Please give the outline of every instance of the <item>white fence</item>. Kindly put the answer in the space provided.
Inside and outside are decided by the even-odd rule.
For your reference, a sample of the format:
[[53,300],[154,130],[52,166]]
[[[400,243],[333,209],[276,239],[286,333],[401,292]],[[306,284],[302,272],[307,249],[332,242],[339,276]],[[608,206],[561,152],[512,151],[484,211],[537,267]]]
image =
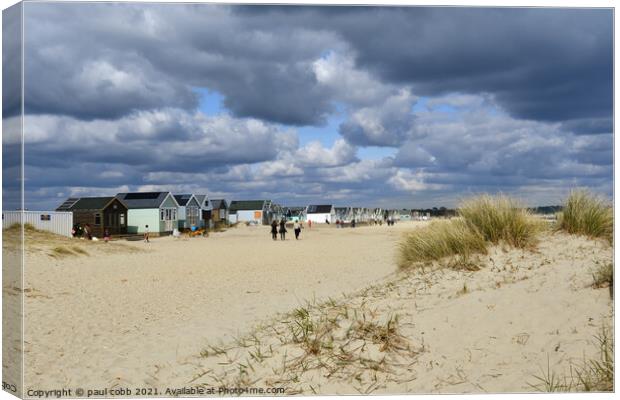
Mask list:
[[71,232],[73,224],[73,212],[41,211],[3,211],[2,216],[2,228],[5,229],[15,224],[24,223],[30,224],[37,229],[49,231],[61,235],[71,237]]

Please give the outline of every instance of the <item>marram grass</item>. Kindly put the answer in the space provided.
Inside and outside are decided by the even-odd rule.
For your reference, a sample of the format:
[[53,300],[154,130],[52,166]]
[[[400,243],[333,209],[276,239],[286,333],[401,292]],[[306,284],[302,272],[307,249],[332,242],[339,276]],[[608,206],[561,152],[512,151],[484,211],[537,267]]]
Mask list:
[[584,235],[593,238],[602,238],[611,243],[613,239],[613,210],[610,204],[601,198],[592,194],[586,190],[575,190],[570,194],[565,203],[562,210],[558,215],[558,229],[563,230],[571,234]]
[[459,214],[471,228],[481,233],[486,241],[496,244],[502,241],[515,247],[522,248],[532,247],[537,242],[537,234],[542,228],[542,222],[532,217],[526,207],[516,200],[504,195],[481,195],[464,201],[459,208]]
[[526,208],[515,200],[503,195],[494,196],[482,195],[464,201],[459,208],[460,218],[447,221],[432,222],[429,226],[410,232],[400,244],[399,265],[404,268],[418,263],[432,261],[451,256],[460,256],[466,259],[471,255],[487,253],[487,245],[504,242],[515,247],[524,248],[535,246],[537,239],[537,235],[542,229],[542,223],[529,214]]
[[481,234],[475,230],[470,228],[462,219],[455,219],[454,220],[433,222],[429,225],[423,228],[417,229],[407,234],[403,242],[400,242],[399,265],[404,268],[418,262],[424,262],[436,260],[447,256],[460,255],[467,257],[472,254],[486,253],[487,244]]

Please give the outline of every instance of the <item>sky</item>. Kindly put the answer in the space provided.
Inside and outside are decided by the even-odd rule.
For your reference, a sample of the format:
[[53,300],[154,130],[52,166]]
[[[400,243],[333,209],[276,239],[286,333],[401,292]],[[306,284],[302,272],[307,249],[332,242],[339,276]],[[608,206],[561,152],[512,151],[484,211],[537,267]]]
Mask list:
[[[484,192],[514,195],[529,205],[558,204],[571,189],[584,186],[611,199],[613,188],[613,15],[611,9],[299,6],[235,6],[208,4],[90,3],[35,3],[24,4],[24,130],[25,196],[27,209],[53,209],[69,196],[111,195],[127,191],[165,191],[202,194],[230,200],[269,199],[284,205],[325,204],[397,208],[454,207],[465,197]],[[13,171],[7,151],[18,155],[20,103],[7,81],[19,45],[5,42],[3,112],[5,171]],[[4,38],[19,28],[16,23],[4,22]],[[16,189],[5,182],[5,193]]]

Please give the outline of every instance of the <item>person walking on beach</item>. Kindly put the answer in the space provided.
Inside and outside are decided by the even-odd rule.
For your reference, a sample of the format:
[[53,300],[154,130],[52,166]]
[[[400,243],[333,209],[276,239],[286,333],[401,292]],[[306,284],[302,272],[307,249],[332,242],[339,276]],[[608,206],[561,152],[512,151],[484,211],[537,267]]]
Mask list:
[[146,243],[150,243],[149,240],[149,226],[147,225],[145,225],[144,238],[144,242]]
[[287,230],[286,231],[285,221],[283,218],[280,222],[280,227],[279,231],[281,240],[285,240],[285,237]]
[[294,227],[295,239],[298,241],[301,230],[301,226],[299,222],[297,221],[295,221],[293,227]]
[[271,226],[271,230],[272,238],[274,241],[277,240],[278,229],[278,225],[276,220],[274,219],[272,222]]
[[103,233],[103,238],[106,243],[110,240],[110,234],[109,229],[106,228]]

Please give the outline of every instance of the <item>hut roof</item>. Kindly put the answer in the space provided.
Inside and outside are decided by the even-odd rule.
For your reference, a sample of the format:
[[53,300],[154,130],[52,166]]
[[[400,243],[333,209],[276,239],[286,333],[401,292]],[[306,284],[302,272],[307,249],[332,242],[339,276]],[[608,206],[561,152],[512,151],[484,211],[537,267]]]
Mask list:
[[231,201],[229,209],[230,211],[249,210],[263,210],[265,204],[269,200],[245,200],[241,201]]
[[72,198],[67,199],[63,204],[56,209],[56,211],[63,211],[86,210],[101,210],[105,208],[115,197],[108,196],[104,197],[94,197]]
[[70,211],[71,207],[81,199],[79,198],[69,198],[59,206],[56,210],[57,211]]
[[332,207],[334,206],[330,205],[309,205],[307,209],[307,213],[310,214],[316,214],[331,213]]
[[[117,198],[126,204],[129,209],[139,209],[158,208],[164,201],[171,192],[133,192],[131,193],[120,193],[116,195]],[[174,196],[171,197],[174,199]]]
[[182,194],[178,195],[173,195],[179,206],[186,206],[187,204],[191,199],[193,195],[194,194]]
[[216,209],[226,209],[227,207],[227,205],[226,200],[222,199],[212,199],[211,202],[213,208]]

